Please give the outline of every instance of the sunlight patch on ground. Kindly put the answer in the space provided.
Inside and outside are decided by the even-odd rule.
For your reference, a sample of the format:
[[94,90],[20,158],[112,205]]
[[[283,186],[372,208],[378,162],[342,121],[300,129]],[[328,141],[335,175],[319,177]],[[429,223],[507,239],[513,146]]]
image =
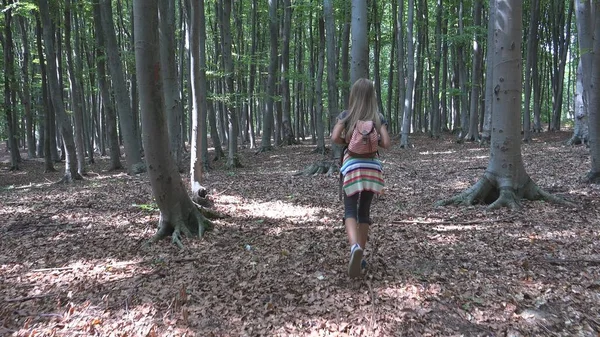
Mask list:
[[484,229],[482,226],[476,225],[439,225],[434,227],[433,226],[432,230],[440,232],[455,231],[481,230]]
[[284,219],[302,223],[307,222],[321,221],[327,223],[331,220],[323,215],[327,212],[332,212],[330,208],[315,207],[311,207],[300,205],[296,205],[278,200],[276,201],[268,201],[264,202],[253,200],[244,199],[238,196],[230,196],[225,195],[215,197],[217,203],[222,204],[229,204],[230,212],[236,214],[241,214],[252,217],[259,218]]
[[6,206],[0,207],[0,214],[28,214],[34,212],[34,209],[20,205],[21,206]]
[[429,151],[419,152],[420,155],[427,155],[431,154],[435,155],[442,154],[451,154],[456,153],[456,151],[450,150],[448,151],[440,151],[442,152]]

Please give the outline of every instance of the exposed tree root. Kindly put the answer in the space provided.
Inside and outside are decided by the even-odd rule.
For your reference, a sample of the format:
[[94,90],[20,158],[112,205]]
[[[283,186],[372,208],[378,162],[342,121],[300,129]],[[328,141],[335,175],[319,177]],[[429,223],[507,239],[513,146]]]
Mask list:
[[571,146],[585,144],[583,145],[589,146],[589,144],[587,138],[583,138],[583,139],[577,135],[574,134],[566,143],[566,145],[570,145]]
[[322,174],[326,174],[328,176],[334,176],[340,170],[339,166],[333,162],[329,161],[323,161],[315,163],[310,165],[303,170],[293,174],[293,176],[298,176],[302,175],[307,176],[314,176]]
[[327,148],[325,146],[321,147],[322,146],[318,146],[313,150],[312,149],[311,153],[325,155],[327,152]]
[[482,202],[488,204],[488,209],[498,209],[503,207],[507,207],[513,210],[517,210],[521,208],[520,200],[525,199],[533,201],[541,200],[564,205],[575,206],[573,203],[544,191],[530,179],[521,187],[516,189],[509,187],[498,187],[496,179],[493,174],[486,172],[482,178],[477,183],[458,195],[447,199],[441,200],[435,203],[436,206],[459,205],[474,205]]
[[145,164],[144,162],[140,162],[133,165],[132,164],[131,170],[131,174],[135,175],[140,174],[146,172],[147,169]]
[[58,185],[59,184],[67,184],[77,180],[84,180],[83,176],[81,174],[77,173],[74,175],[68,174],[68,173],[64,175],[62,179],[55,183]]
[[273,147],[271,146],[262,146],[254,153],[257,154],[268,152],[273,150]]
[[161,211],[158,231],[146,244],[146,246],[159,241],[169,236],[172,238],[172,242],[182,249],[184,248],[182,241],[182,237],[202,237],[206,231],[210,231],[215,225],[205,217],[199,208],[191,207],[188,212],[187,219],[181,219],[181,218],[171,221],[166,220]]
[[240,163],[238,156],[234,156],[233,158],[228,158],[228,160],[225,166],[228,169],[240,168],[244,166]]

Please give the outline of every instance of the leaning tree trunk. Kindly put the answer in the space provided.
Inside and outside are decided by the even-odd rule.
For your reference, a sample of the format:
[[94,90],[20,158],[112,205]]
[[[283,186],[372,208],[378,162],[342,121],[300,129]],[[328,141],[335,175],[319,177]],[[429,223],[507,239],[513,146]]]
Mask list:
[[142,160],[138,134],[136,130],[135,122],[128,91],[125,80],[124,75],[125,74],[119,52],[112,14],[111,0],[100,0],[101,20],[102,27],[97,27],[97,29],[102,29],[104,34],[106,46],[106,53],[108,61],[109,70],[112,80],[116,100],[117,110],[119,116],[120,130],[123,136],[126,159],[128,170],[131,174],[137,174],[145,171],[145,166]]
[[158,31],[158,10],[156,1],[134,0],[135,55],[142,117],[143,143],[145,150],[149,177],[154,197],[160,210],[159,230],[150,241],[154,242],[168,236],[172,236],[172,241],[182,248],[181,236],[201,236],[211,225],[194,204],[187,193],[177,167],[169,152],[169,145],[163,101],[163,97],[161,91]]
[[491,202],[489,208],[509,207],[515,209],[520,208],[519,199],[524,198],[535,201],[541,199],[559,202],[564,201],[540,189],[525,171],[521,153],[521,144],[520,125],[522,85],[521,77],[522,71],[521,43],[522,39],[521,31],[522,23],[522,4],[520,0],[495,0],[497,14],[494,21],[495,36],[494,43],[494,55],[493,82],[494,88],[490,160],[483,176],[476,184],[457,196],[446,200],[438,201],[438,205],[458,204],[471,205],[478,201]]
[[77,158],[73,136],[73,128],[64,107],[62,99],[62,87],[59,82],[56,61],[56,55],[54,47],[54,30],[52,24],[47,0],[40,0],[39,2],[44,38],[44,44],[47,57],[47,77],[52,104],[60,127],[65,149],[65,175],[62,180],[65,182],[82,179],[82,176],[78,173],[77,162]]

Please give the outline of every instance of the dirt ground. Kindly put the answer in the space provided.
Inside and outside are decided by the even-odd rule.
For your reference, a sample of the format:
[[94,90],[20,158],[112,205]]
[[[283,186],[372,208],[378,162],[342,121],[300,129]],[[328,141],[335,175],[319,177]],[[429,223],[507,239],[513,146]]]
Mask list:
[[523,145],[523,155],[528,173],[543,188],[578,205],[574,207],[525,201],[521,211],[487,211],[484,204],[470,207],[433,207],[434,201],[457,194],[477,181],[487,166],[489,150],[476,144],[456,144],[450,134],[437,142],[424,135],[413,135],[414,149],[400,149],[397,145],[382,155],[387,186],[385,195],[375,201],[372,210],[374,223],[366,253],[368,264],[364,277],[353,281],[346,276],[349,250],[341,220],[343,210],[336,178],[293,176],[298,170],[322,159],[309,143],[255,155],[252,149],[241,149],[242,168],[231,171],[223,169],[224,162],[216,162],[205,177],[215,209],[230,216],[217,222],[214,230],[201,239],[184,239],[185,251],[166,240],[147,248],[141,247],[155,232],[159,214],[153,201],[147,176],[106,171],[106,158],[88,166],[89,173],[85,180],[68,185],[56,185],[62,173],[44,174],[42,160],[24,160],[21,171],[9,172],[5,148],[0,149],[4,160],[0,167],[0,335],[29,336],[551,336],[600,336],[600,187],[580,182],[590,167],[588,148],[564,146],[570,132],[538,134],[533,143]]

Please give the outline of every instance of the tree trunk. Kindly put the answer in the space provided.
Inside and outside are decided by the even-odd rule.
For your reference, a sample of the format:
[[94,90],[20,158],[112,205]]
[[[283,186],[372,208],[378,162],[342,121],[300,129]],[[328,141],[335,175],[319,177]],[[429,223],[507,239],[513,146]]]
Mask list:
[[323,113],[323,87],[322,87],[325,57],[325,39],[324,22],[323,18],[319,18],[319,30],[318,61],[317,77],[315,90],[316,100],[315,122],[317,139],[317,146],[314,152],[322,154],[325,154],[324,128]]
[[495,8],[492,4],[494,0],[490,0],[488,24],[487,37],[485,80],[485,96],[484,119],[481,137],[481,144],[486,145],[491,141],[491,124],[493,113],[492,107],[493,105],[493,77],[494,55],[494,39]]
[[259,152],[268,151],[272,149],[271,138],[273,131],[274,101],[274,98],[276,91],[275,87],[276,85],[275,81],[277,77],[278,51],[278,31],[277,8],[277,0],[268,0],[269,6],[269,16],[270,58],[267,88],[266,109],[263,114],[262,140]]
[[494,57],[493,80],[494,90],[491,143],[490,159],[486,170],[482,178],[474,185],[459,195],[449,199],[440,201],[437,205],[459,204],[470,205],[480,201],[491,203],[489,208],[494,209],[502,207],[520,208],[519,199],[524,198],[531,200],[537,200],[541,199],[561,202],[561,200],[540,189],[533,181],[525,171],[521,153],[521,144],[520,125],[522,85],[521,77],[522,71],[521,43],[522,39],[522,0],[495,0],[496,12],[494,23],[495,32],[494,45]]
[[[412,102],[413,104],[414,74],[414,44],[413,40],[414,34],[414,0],[408,0],[407,43],[407,82],[403,105],[403,124],[401,134],[401,142],[400,146],[403,148],[407,148],[410,146],[409,141],[409,134],[411,130],[411,119],[413,111]],[[399,55],[400,58],[403,55]]]
[[191,175],[190,180],[191,184],[192,198],[198,203],[202,197],[201,194],[205,189],[202,185],[202,170],[204,166],[202,162],[202,149],[203,140],[202,133],[206,131],[206,119],[208,107],[207,98],[206,57],[205,45],[206,37],[204,5],[204,0],[194,1],[187,0],[191,3],[190,24],[190,43],[191,55],[190,64],[191,84],[193,101],[192,110],[192,128],[190,148],[191,156]]
[[[85,175],[85,156],[84,133],[83,103],[82,100],[83,94],[80,92],[82,87],[78,80],[78,76],[75,71],[75,66],[73,56],[73,49],[71,41],[71,0],[65,0],[65,43],[67,66],[69,77],[69,81],[71,92],[71,99],[73,111],[74,129],[75,132],[74,137],[77,156],[77,170],[80,175]],[[76,57],[80,57],[80,55],[76,55]]]
[[40,141],[43,142],[43,148],[45,173],[54,172],[56,171],[52,158],[51,143],[51,131],[50,133],[51,125],[51,118],[50,114],[51,104],[48,91],[47,82],[47,75],[45,57],[43,52],[42,37],[42,28],[39,15],[36,15],[36,41],[38,58],[40,63],[42,95],[42,99],[43,123],[40,127],[40,131],[45,131],[40,133]]
[[182,248],[181,236],[202,236],[205,230],[209,228],[209,223],[195,206],[187,193],[177,167],[169,152],[168,133],[166,129],[166,117],[164,111],[164,104],[161,90],[158,33],[158,10],[156,1],[134,0],[134,19],[136,68],[138,72],[138,80],[142,120],[143,140],[148,168],[148,173],[154,197],[160,210],[159,230],[150,241],[154,242],[168,236],[172,236],[172,241]]
[[[479,110],[480,94],[481,60],[480,53],[481,55],[479,33],[474,33],[473,50],[471,82],[470,113],[470,119],[469,132],[467,136],[467,140],[472,141],[479,141]],[[482,6],[482,0],[475,0],[474,7],[474,25],[477,29],[481,26]]]
[[434,66],[433,85],[433,96],[431,113],[432,115],[432,119],[431,136],[434,138],[439,138],[441,132],[440,117],[442,110],[440,106],[439,99],[441,91],[440,88],[440,68],[442,53],[442,44],[443,2],[442,0],[438,0],[436,8],[435,48],[435,54],[433,68]]
[[373,78],[379,111],[381,113],[385,115],[385,111],[383,107],[381,85],[381,71],[380,67],[381,45],[381,17],[379,12],[377,0],[371,0],[372,8],[372,23],[374,27],[374,39],[373,62]]
[[62,99],[62,86],[59,82],[57,74],[59,73],[56,64],[56,55],[54,47],[54,30],[52,24],[47,0],[39,0],[40,10],[40,14],[42,22],[45,49],[47,57],[47,68],[48,84],[52,102],[58,123],[60,126],[65,149],[65,174],[63,181],[68,182],[82,178],[77,169],[77,156],[75,148],[75,143],[73,137],[73,129],[64,107]]
[[[326,33],[327,67],[328,104],[330,126],[335,125],[337,116],[339,115],[337,77],[337,69],[336,64],[337,58],[335,36],[336,35],[335,22],[333,12],[333,0],[324,0],[324,16]],[[342,155],[342,147],[334,143],[332,144],[333,156],[335,162],[338,162]]]
[[524,142],[528,142],[532,140],[531,131],[531,102],[532,82],[531,77],[532,65],[538,62],[537,57],[538,33],[538,21],[540,2],[539,0],[532,0],[531,5],[531,13],[529,25],[529,31],[527,45],[527,56],[525,72],[525,82],[524,86],[525,92],[525,99],[523,121],[523,130],[524,134],[523,138]]
[[[119,118],[120,129],[123,136],[127,166],[130,174],[137,174],[145,171],[145,165],[141,158],[141,150],[139,144],[139,136],[135,128],[134,120],[129,93],[125,82],[123,66],[121,60],[114,27],[111,2],[110,0],[100,0],[101,17],[102,29],[104,34],[107,58],[115,96]],[[140,72],[137,72],[138,77]]]
[[289,58],[290,54],[291,25],[292,15],[292,6],[290,0],[283,0],[284,10],[284,15],[282,36],[283,38],[282,52],[281,61],[282,59],[281,69],[282,109],[283,107],[282,117],[283,145],[292,145],[296,144],[292,125],[291,110],[291,99],[289,77],[290,79],[290,62]]
[[[11,156],[11,165],[10,170],[19,170],[19,162],[21,161],[17,137],[16,125],[14,122],[13,114],[15,114],[16,103],[12,98],[11,93],[15,90],[16,82],[14,68],[14,57],[12,33],[11,23],[12,23],[13,10],[9,7],[4,12],[5,23],[4,36],[2,39],[4,59],[4,108],[6,113],[8,137],[8,143]],[[12,1],[8,1],[4,0],[4,6],[12,5]]]
[[36,157],[36,143],[34,131],[34,122],[32,114],[31,91],[30,86],[31,86],[29,73],[30,69],[31,57],[27,24],[24,17],[20,16],[18,19],[22,42],[23,63],[22,70],[23,105],[25,116],[25,132],[28,155],[30,159]]
[[368,12],[367,1],[363,0],[352,0],[351,23],[351,36],[352,40],[351,47],[351,58],[350,81],[350,86],[360,78],[369,78],[369,50],[368,27]]
[[569,145],[587,144],[588,142],[589,131],[588,124],[588,117],[587,104],[584,104],[583,75],[582,64],[581,59],[579,60],[576,75],[576,87],[573,100],[574,108],[574,128],[572,137],[568,142]]
[[404,46],[405,42],[404,33],[404,1],[400,1],[396,20],[397,22],[397,39],[398,51],[396,59],[396,66],[398,74],[398,103],[397,119],[398,131],[399,133],[403,132],[403,119],[401,123],[400,117],[404,115],[404,110],[406,102],[406,87],[408,79],[405,72],[404,61],[406,58]]
[[163,82],[163,90],[166,116],[168,128],[170,153],[181,172],[183,169],[183,139],[181,127],[183,116],[182,104],[180,94],[179,83],[175,56],[176,50],[175,21],[175,4],[173,0],[159,0],[159,22],[160,42],[161,75]]
[[349,6],[344,6],[344,16],[345,20],[344,21],[342,33],[340,53],[341,65],[341,81],[343,84],[341,89],[342,93],[342,107],[346,107],[348,105],[350,86],[351,86],[350,79],[350,35],[351,27],[350,20],[351,14],[348,12],[351,12]]

